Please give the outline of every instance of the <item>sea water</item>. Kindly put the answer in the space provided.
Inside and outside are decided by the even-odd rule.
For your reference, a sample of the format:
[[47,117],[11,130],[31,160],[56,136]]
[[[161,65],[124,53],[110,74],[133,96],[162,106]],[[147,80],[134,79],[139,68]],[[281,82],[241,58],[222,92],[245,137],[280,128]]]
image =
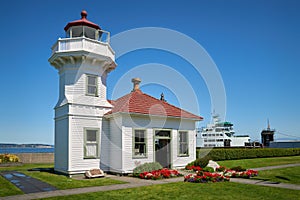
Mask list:
[[27,147],[23,148],[19,147],[12,147],[10,148],[0,148],[0,154],[9,154],[26,153],[54,153],[54,148],[33,148]]

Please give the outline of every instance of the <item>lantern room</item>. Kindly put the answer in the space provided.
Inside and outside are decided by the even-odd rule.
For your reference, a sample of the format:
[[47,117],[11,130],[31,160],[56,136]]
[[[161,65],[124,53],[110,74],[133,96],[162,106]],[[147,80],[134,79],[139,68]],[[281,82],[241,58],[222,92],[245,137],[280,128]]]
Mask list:
[[66,37],[69,38],[84,37],[104,42],[109,42],[109,32],[102,30],[99,25],[96,24],[88,20],[87,19],[87,13],[84,9],[81,13],[81,19],[74,21],[70,22],[66,25],[64,29],[66,32]]

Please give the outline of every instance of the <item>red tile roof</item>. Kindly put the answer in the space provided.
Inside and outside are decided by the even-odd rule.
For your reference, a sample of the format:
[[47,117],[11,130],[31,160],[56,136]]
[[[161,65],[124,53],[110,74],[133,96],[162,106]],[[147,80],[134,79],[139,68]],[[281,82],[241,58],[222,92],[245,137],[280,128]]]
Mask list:
[[132,113],[148,115],[165,116],[171,117],[191,119],[198,120],[202,120],[203,118],[181,109],[170,104],[166,102],[155,98],[146,94],[139,90],[136,90],[114,101],[108,101],[114,106],[111,111],[105,114],[106,115],[112,114],[115,113]]
[[81,13],[81,17],[83,17],[79,20],[75,20],[77,21],[70,22],[65,26],[64,30],[67,31],[70,27],[75,26],[86,26],[97,29],[101,29],[98,25],[88,20],[87,20],[86,16],[87,18],[87,13],[84,9]]

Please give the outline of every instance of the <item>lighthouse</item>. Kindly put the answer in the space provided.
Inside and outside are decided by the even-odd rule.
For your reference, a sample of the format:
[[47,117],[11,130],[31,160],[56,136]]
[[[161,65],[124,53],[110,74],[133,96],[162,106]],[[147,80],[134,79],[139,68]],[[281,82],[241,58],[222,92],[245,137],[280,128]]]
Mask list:
[[100,26],[92,22],[87,19],[87,12],[83,10],[81,13],[81,19],[68,23],[64,29],[66,34],[65,38],[59,38],[52,47],[52,53],[49,59],[50,64],[58,71],[59,77],[59,93],[58,101],[54,109],[55,111],[55,165],[54,170],[69,175],[78,173],[82,173],[92,168],[100,168],[101,140],[102,134],[108,126],[103,118],[104,114],[111,110],[112,106],[107,100],[106,95],[106,83],[107,75],[116,68],[115,58],[115,54],[109,43],[110,33],[101,29]]

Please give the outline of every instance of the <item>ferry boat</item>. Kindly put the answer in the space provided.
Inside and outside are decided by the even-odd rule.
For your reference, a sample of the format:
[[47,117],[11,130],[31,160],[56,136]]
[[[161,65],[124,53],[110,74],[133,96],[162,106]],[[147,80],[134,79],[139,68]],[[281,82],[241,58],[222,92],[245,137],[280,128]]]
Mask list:
[[215,115],[211,118],[213,118],[212,123],[207,125],[207,126],[197,130],[197,147],[242,147],[249,146],[250,142],[250,138],[249,135],[235,135],[235,132],[233,128],[233,124],[229,122],[225,121],[226,122],[221,122],[218,115]]

